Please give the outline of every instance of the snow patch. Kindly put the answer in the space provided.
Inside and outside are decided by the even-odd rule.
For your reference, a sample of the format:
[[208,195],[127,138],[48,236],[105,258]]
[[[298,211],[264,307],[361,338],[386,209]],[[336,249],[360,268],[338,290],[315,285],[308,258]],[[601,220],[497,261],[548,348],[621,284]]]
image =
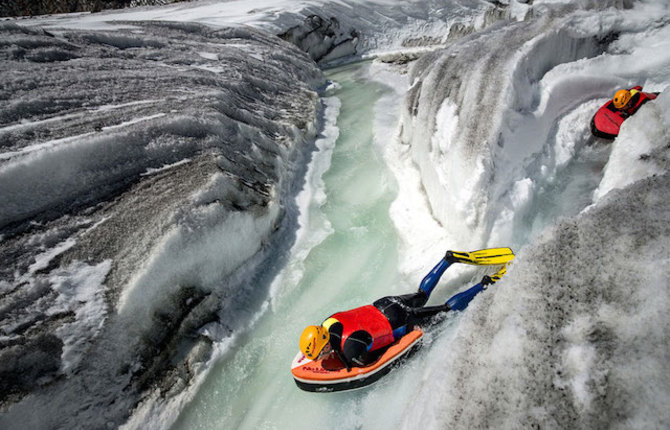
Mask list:
[[26,278],[33,276],[36,272],[47,267],[53,258],[71,248],[76,244],[76,240],[72,238],[68,238],[56,246],[40,254],[35,257],[35,261],[29,268]]
[[199,55],[203,58],[214,61],[220,60],[218,54],[209,52],[198,52],[198,56]]
[[92,266],[82,262],[75,262],[64,268],[56,270],[50,274],[49,280],[53,288],[59,295],[48,313],[65,312],[74,312],[75,318],[73,322],[67,323],[58,328],[55,332],[63,341],[62,364],[62,371],[69,376],[75,371],[77,366],[86,354],[88,348],[100,332],[107,316],[108,311],[105,299],[105,278],[112,266],[112,261],[108,260]]

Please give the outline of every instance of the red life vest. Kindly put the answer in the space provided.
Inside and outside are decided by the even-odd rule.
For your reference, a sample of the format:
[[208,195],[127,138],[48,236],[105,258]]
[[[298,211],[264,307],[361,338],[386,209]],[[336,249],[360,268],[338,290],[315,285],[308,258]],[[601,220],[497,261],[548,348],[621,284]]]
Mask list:
[[347,311],[336,313],[330,317],[337,320],[343,325],[343,330],[341,340],[341,347],[343,348],[346,341],[351,334],[359,330],[363,330],[371,334],[373,342],[370,352],[384,347],[394,342],[393,330],[387,318],[378,309],[371,305],[368,305]]

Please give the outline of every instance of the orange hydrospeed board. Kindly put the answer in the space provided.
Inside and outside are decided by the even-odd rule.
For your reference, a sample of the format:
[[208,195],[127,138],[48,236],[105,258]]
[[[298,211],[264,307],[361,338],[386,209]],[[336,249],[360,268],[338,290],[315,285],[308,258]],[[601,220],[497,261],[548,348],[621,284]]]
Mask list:
[[298,387],[304,390],[314,392],[326,392],[348,390],[366,386],[378,380],[404,359],[408,357],[420,344],[423,334],[420,329],[416,328],[388,347],[384,349],[379,358],[369,365],[364,367],[353,367],[349,371],[334,353],[314,361],[309,359],[299,352],[293,361],[291,371]]

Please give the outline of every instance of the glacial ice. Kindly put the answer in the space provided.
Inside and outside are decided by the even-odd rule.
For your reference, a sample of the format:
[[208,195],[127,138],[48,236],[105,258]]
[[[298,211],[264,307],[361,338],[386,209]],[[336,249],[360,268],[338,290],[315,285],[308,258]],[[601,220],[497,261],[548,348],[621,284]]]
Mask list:
[[[4,103],[0,109],[0,202],[2,304],[0,308],[2,401],[17,401],[33,390],[39,391],[0,419],[3,427],[20,416],[23,428],[72,426],[76,421],[92,428],[122,423],[150,385],[181,386],[211,356],[213,341],[203,333],[230,333],[246,323],[257,310],[251,302],[246,311],[237,296],[265,297],[263,291],[247,284],[275,270],[265,261],[271,248],[279,252],[296,224],[294,197],[319,122],[320,102],[316,91],[323,83],[322,73],[304,53],[275,37],[248,27],[212,29],[196,23],[133,23],[132,30],[100,31],[63,30],[55,34],[7,22],[0,27]],[[250,265],[257,268],[258,276],[246,277]],[[174,363],[181,363],[182,372],[168,371]],[[87,401],[73,400],[87,392],[93,393]],[[219,328],[199,331],[206,324],[217,324]],[[44,412],[37,415],[24,413],[35,408]],[[199,54],[214,51],[217,57]]]
[[[212,2],[86,15],[42,17],[0,27],[3,84],[0,120],[0,385],[9,409],[0,416],[0,427],[119,427],[134,413],[128,427],[169,426],[206,373],[203,369],[220,352],[230,348],[267,307],[267,296],[282,297],[275,284],[248,296],[254,285],[269,285],[284,261],[282,242],[321,240],[326,234],[293,238],[294,229],[309,222],[294,200],[304,174],[317,202],[324,201],[319,179],[328,162],[305,166],[323,107],[314,90],[324,83],[320,72],[305,54],[272,36],[302,25],[309,16],[337,17],[341,37],[359,36],[333,52],[337,38],[312,41],[304,47],[328,54],[322,62],[343,60],[338,55],[377,56],[404,61],[421,56],[403,77],[391,73],[380,78],[399,94],[409,86],[397,141],[378,103],[376,143],[396,177],[399,190],[390,212],[401,235],[400,273],[417,276],[425,267],[428,250],[511,244],[519,254],[505,279],[474,301],[468,310],[436,327],[423,363],[407,365],[412,382],[395,380],[405,392],[390,399],[374,390],[342,420],[351,429],[374,418],[372,407],[394,405],[387,424],[407,428],[523,428],[656,428],[668,426],[668,243],[668,168],[669,100],[665,93],[628,120],[611,146],[589,136],[590,115],[619,87],[640,84],[648,91],[664,91],[669,82],[668,5],[661,0],[495,2],[441,1],[314,1],[292,2]],[[337,132],[331,123],[321,144],[331,145]],[[336,102],[325,102],[332,117]]]
[[[488,294],[482,294],[461,317],[452,335],[436,340],[426,361],[421,387],[402,418],[402,428],[439,428],[447,421],[452,428],[663,428],[670,422],[666,405],[669,395],[667,348],[668,316],[660,316],[667,305],[668,215],[668,107],[666,88],[668,84],[667,5],[660,2],[640,2],[630,10],[579,11],[560,19],[557,15],[533,40],[517,46],[513,37],[504,38],[507,52],[518,57],[494,72],[498,92],[484,79],[491,76],[460,62],[461,46],[454,46],[417,61],[403,124],[404,139],[417,164],[435,215],[444,225],[448,242],[475,232],[483,247],[516,241],[523,245],[507,276]],[[624,123],[620,136],[610,145],[589,136],[588,122],[595,111],[616,88],[641,84],[646,91],[662,91],[661,96]],[[494,114],[483,116],[489,134],[464,130],[448,143],[434,144],[442,135],[445,105],[455,103],[461,110],[448,121],[473,118],[463,113],[477,88],[489,88],[489,94],[509,96],[491,103]],[[565,202],[541,202],[543,190],[569,178],[580,192],[559,195]],[[535,205],[568,204],[549,219],[540,220],[534,215]],[[477,189],[467,204],[452,202],[444,189]],[[472,166],[469,176],[450,169],[453,164]],[[494,29],[482,33],[498,47]],[[592,179],[573,167],[595,169]],[[497,63],[478,52],[488,69]],[[474,207],[484,215],[475,218],[466,210]],[[483,181],[484,187],[472,187],[468,181]],[[527,50],[538,43],[546,45],[542,50]],[[440,152],[444,146],[457,149],[447,154]]]

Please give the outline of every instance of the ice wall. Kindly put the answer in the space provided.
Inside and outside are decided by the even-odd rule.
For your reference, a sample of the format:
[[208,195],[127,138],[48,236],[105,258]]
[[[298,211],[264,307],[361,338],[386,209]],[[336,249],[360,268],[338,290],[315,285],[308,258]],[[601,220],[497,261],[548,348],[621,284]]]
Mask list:
[[8,23],[0,27],[1,84],[0,121],[0,401],[8,412],[0,416],[0,428],[101,428],[120,425],[146,393],[167,397],[180,393],[212,355],[212,345],[251,321],[267,292],[267,280],[289,244],[297,215],[293,198],[298,189],[318,125],[321,106],[316,90],[323,84],[322,74],[309,57],[289,43],[255,29],[240,27],[216,29],[189,23],[136,23],[112,32],[60,30],[53,33]]
[[[611,144],[589,137],[587,121],[617,86],[644,85],[647,91],[662,91],[670,84],[667,27],[668,5],[662,2],[643,2],[628,10],[581,11],[567,15],[553,13],[559,28],[543,23],[544,31],[517,45],[513,32],[498,40],[494,29],[485,33],[490,41],[502,40],[516,47],[517,54],[503,50],[506,67],[497,68],[489,58],[493,77],[478,67],[459,62],[463,52],[451,47],[452,58],[440,54],[420,60],[414,72],[414,91],[410,94],[403,130],[418,165],[435,216],[456,239],[476,232],[482,243],[506,237],[495,228],[515,226],[512,218],[526,222],[524,206],[532,201],[535,188],[574,161],[577,150],[606,155],[606,165],[578,215],[567,213],[521,250],[507,275],[495,288],[475,299],[459,320],[453,335],[435,341],[425,367],[420,390],[406,409],[402,428],[463,428],[665,428],[670,426],[668,360],[668,319],[667,263],[670,259],[668,142],[670,138],[670,99],[665,92],[625,122],[618,138]],[[482,85],[498,100],[489,104],[476,97],[475,89]],[[488,113],[474,121],[468,112],[468,100]],[[532,31],[534,23],[519,23],[517,28]],[[444,66],[449,62],[460,64],[464,72]],[[479,57],[492,57],[481,43]],[[470,171],[456,170],[463,162],[469,163]],[[482,76],[503,84],[490,86]],[[454,201],[457,194],[468,202]]]
[[667,221],[670,215],[668,203],[670,177],[666,173],[637,182],[628,188],[612,192],[594,209],[574,219],[561,222],[534,245],[524,249],[510,272],[496,287],[471,305],[463,316],[454,339],[435,348],[431,353],[440,357],[424,373],[425,382],[418,399],[431,399],[429,408],[417,401],[408,409],[404,428],[438,428],[446,421],[454,428],[666,428],[670,422],[670,414],[665,406],[669,400],[668,330],[670,323],[666,310],[670,304],[667,288],[670,232]]
[[[532,178],[544,175],[562,161],[559,148],[566,143],[557,141],[556,128],[562,118],[576,108],[625,84],[625,80],[608,70],[600,76],[588,59],[596,63],[621,30],[621,23],[616,21],[616,9],[605,9],[600,20],[595,23],[586,18],[595,15],[569,7],[538,4],[534,6],[532,17],[524,21],[495,26],[468,36],[442,50],[423,56],[412,69],[411,86],[402,120],[402,141],[409,146],[418,169],[435,218],[442,224],[455,244],[461,246],[484,245],[492,238],[501,242],[512,239],[504,231],[514,227],[500,220],[513,218],[510,214],[524,210],[537,186]],[[551,71],[565,64],[578,65],[562,70],[558,78]],[[583,145],[587,139],[578,127],[578,145]]]
[[279,28],[301,16],[305,16],[304,21],[287,29],[281,36],[300,47],[321,63],[327,63],[339,60],[352,60],[346,57],[379,55],[384,53],[400,51],[406,53],[413,50],[421,52],[444,44],[449,37],[455,38],[470,31],[481,28],[509,14],[508,8],[482,1],[470,2],[458,0],[440,1],[429,0],[401,3],[384,1],[364,2],[333,2],[306,4],[296,13],[286,13],[266,24]]
[[161,8],[102,12],[97,14],[78,16],[49,16],[31,20],[28,25],[40,25],[47,28],[116,28],[128,26],[128,21],[160,20],[198,22],[217,27],[235,25],[250,25],[289,40],[310,54],[312,58],[325,64],[337,60],[349,61],[364,56],[401,51],[423,52],[441,46],[449,39],[455,39],[504,18],[522,19],[529,7],[519,1],[496,2],[481,0],[417,0],[401,2],[394,0],[374,0],[368,1],[346,0],[266,0],[251,2],[240,0],[223,2],[194,2],[188,5],[166,6]]
[[[420,398],[427,397],[441,406],[428,412],[423,407],[409,408],[404,428],[435,428],[445,421],[455,428],[666,428],[670,423],[670,414],[665,406],[669,400],[668,332],[670,321],[666,311],[670,303],[667,286],[670,234],[668,226],[670,178],[667,167],[670,107],[665,96],[654,108],[662,112],[663,121],[655,118],[650,109],[641,115],[650,131],[664,138],[655,143],[648,161],[665,163],[663,171],[605,195],[597,205],[576,218],[562,221],[545,233],[537,243],[524,249],[507,276],[491,292],[472,304],[462,318],[454,339],[438,347],[434,354],[443,357],[429,366]],[[649,132],[638,130],[615,144],[633,146]],[[624,166],[631,167],[642,161],[630,156]]]

